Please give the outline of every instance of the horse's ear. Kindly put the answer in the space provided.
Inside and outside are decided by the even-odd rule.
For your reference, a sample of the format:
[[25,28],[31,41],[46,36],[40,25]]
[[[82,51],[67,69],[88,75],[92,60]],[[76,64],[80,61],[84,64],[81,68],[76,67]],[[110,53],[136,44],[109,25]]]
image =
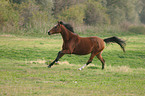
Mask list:
[[64,24],[63,23],[62,21],[58,21],[59,26],[60,24]]
[[63,24],[63,22],[61,21],[59,21],[59,24]]

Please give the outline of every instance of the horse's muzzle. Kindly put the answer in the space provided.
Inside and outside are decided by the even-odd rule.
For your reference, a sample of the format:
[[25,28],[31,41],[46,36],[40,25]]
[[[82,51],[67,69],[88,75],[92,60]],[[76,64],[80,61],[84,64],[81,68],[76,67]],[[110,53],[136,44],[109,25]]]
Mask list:
[[50,31],[49,33],[48,31],[48,35],[51,35]]

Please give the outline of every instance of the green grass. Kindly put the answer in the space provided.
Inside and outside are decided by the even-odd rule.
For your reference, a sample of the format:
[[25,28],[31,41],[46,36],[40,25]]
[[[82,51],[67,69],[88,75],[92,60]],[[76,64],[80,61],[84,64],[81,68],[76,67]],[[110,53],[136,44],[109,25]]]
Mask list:
[[47,68],[47,64],[44,62],[48,61],[49,63],[55,59],[57,54],[61,49],[62,41],[60,36],[56,35],[52,36],[48,36],[47,38],[25,37],[17,37],[13,35],[0,35],[0,95],[3,96],[63,96],[145,96],[145,73],[144,75],[145,69],[145,35],[129,36],[122,36],[121,38],[125,39],[127,43],[126,49],[126,53],[123,53],[120,47],[116,44],[111,44],[107,45],[103,53],[103,57],[106,61],[106,69],[101,71],[101,65],[100,61],[96,58],[94,58],[93,62],[82,71],[76,70],[84,65],[87,61],[90,55],[83,56],[71,55],[66,55],[60,59],[60,63],[57,65],[55,65],[50,69]]

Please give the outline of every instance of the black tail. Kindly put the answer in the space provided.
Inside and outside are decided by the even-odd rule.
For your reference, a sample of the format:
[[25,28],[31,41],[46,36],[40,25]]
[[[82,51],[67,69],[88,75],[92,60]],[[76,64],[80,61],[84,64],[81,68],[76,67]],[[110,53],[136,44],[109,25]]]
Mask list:
[[122,40],[117,37],[112,37],[104,39],[105,43],[110,43],[110,42],[119,44],[123,51],[125,52],[125,48],[124,48],[126,44],[125,41]]

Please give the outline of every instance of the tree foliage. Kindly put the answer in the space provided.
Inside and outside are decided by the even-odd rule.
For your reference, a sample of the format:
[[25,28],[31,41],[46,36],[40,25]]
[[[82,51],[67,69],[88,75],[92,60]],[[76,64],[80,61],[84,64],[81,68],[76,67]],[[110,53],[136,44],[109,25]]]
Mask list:
[[29,0],[10,0],[11,3],[15,3],[20,4],[24,2],[27,2]]
[[145,24],[145,1],[143,0],[142,1],[142,6],[143,6],[140,14],[140,18],[141,22]]
[[53,6],[54,4],[52,11],[53,9],[53,14],[56,16],[58,14],[64,9],[66,9],[73,5],[77,4],[86,0],[53,0]]
[[40,28],[40,29],[44,27],[41,26],[47,26],[44,24],[47,24],[53,20],[53,17],[51,16],[52,12],[51,10],[52,2],[49,0],[31,0],[33,1],[25,0],[3,0],[1,1],[0,2],[0,27],[2,31],[6,31],[6,32],[10,31],[21,30],[28,30],[31,28],[37,29]]
[[89,0],[91,1],[86,2],[86,7],[87,5],[85,12],[85,19],[84,17],[85,24],[89,24],[91,25],[94,24],[92,25],[99,24],[109,24],[110,22],[107,14],[106,13],[106,8],[102,6],[99,2],[95,2],[94,0]]
[[0,31],[3,32],[14,32],[17,30],[22,30],[26,31],[34,29],[35,31],[33,32],[40,32],[45,31],[49,24],[57,20],[62,20],[66,22],[72,22],[78,25],[80,24],[93,25],[114,24],[124,24],[124,22],[128,22],[128,24],[137,24],[141,23],[145,24],[145,0],[0,0]]
[[106,6],[108,10],[108,14],[110,17],[110,19],[113,25],[114,24],[121,23],[121,22],[126,21],[133,23],[138,22],[139,18],[136,8],[136,4],[138,3],[138,0],[107,0],[107,6]]
[[77,4],[75,5],[74,5],[70,7],[63,10],[62,11],[58,16],[59,21],[60,20],[63,20],[67,22],[74,22],[78,24],[79,24],[83,23],[84,13],[85,6],[82,4]]
[[18,11],[14,10],[14,9],[10,3],[7,1],[3,0],[1,1],[0,2],[0,28],[4,30],[7,30],[7,27],[11,27],[12,28],[8,30],[14,30],[12,29],[18,26],[19,16]]

